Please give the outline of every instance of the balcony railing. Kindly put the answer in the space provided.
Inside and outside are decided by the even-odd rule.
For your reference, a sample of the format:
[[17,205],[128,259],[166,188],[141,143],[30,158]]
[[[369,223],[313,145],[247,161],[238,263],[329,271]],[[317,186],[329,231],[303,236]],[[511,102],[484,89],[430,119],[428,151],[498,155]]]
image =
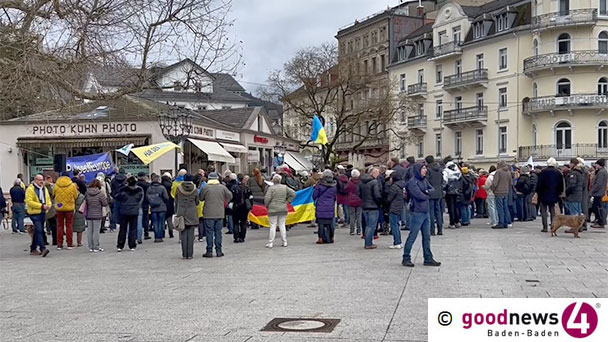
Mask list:
[[427,120],[426,116],[409,116],[407,120],[407,124],[409,128],[426,128],[427,124]]
[[601,53],[597,50],[581,50],[579,51],[573,51],[564,54],[554,53],[545,54],[526,58],[524,61],[524,72],[528,73],[539,70],[550,69],[561,67],[568,67],[576,65],[601,66],[608,65],[608,51]]
[[355,141],[345,142],[340,142],[336,144],[336,150],[352,150],[355,146],[360,145],[356,148],[359,149],[377,147],[388,146],[389,143],[387,137],[381,137],[379,138],[368,138],[361,143],[360,139]]
[[565,159],[574,157],[589,158],[591,159],[608,158],[608,148],[598,146],[597,144],[576,144],[566,145],[564,144],[560,146],[554,145],[546,145],[524,146],[519,147],[518,152],[518,159],[521,161],[528,160],[531,155],[534,159],[545,160],[551,157],[559,159]]
[[573,26],[582,25],[592,25],[596,23],[597,19],[597,9],[587,8],[589,9],[578,9],[566,11],[548,13],[533,17],[531,25],[533,29],[539,29],[553,27]]
[[450,124],[472,122],[487,121],[487,106],[475,106],[471,107],[449,110],[444,112],[444,117],[443,122],[446,124]]
[[425,95],[426,95],[427,91],[427,83],[422,82],[424,83],[420,83],[409,85],[408,88],[407,92],[408,96]]
[[548,96],[532,98],[529,102],[525,102],[523,106],[523,111],[528,114],[540,112],[561,110],[580,109],[608,109],[608,95],[588,94],[572,94],[569,96]]
[[461,48],[462,43],[459,41],[455,41],[447,43],[434,47],[433,46],[432,55],[429,60],[436,60],[453,55],[462,53],[462,46]]
[[469,86],[487,83],[488,79],[488,69],[477,69],[470,71],[444,77],[444,89],[452,89]]

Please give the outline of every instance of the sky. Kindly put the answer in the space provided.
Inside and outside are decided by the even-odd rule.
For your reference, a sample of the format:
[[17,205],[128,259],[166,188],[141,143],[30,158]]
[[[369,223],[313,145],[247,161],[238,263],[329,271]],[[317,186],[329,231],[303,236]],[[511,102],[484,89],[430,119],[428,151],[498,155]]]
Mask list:
[[232,0],[232,11],[231,16],[235,21],[233,32],[237,40],[243,41],[243,58],[246,65],[239,69],[237,79],[248,91],[255,92],[260,85],[265,83],[269,73],[274,70],[281,69],[284,63],[290,59],[299,49],[320,44],[324,42],[335,42],[335,36],[339,28],[369,15],[398,4],[400,0]]

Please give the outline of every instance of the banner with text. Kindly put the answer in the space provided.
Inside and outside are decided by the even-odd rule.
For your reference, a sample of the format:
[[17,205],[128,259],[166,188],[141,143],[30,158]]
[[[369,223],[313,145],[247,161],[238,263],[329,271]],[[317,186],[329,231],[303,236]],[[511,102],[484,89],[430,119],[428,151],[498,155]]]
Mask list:
[[112,161],[109,153],[100,153],[91,155],[74,157],[66,159],[66,169],[73,177],[73,171],[76,170],[85,175],[85,181],[88,183],[95,179],[98,173],[102,172],[107,175],[111,175],[114,169],[114,165]]

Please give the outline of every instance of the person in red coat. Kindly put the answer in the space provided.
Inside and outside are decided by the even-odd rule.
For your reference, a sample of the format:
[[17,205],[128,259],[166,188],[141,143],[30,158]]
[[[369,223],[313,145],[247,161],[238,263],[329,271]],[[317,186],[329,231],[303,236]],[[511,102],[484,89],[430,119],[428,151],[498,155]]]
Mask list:
[[345,188],[346,196],[346,204],[349,210],[350,228],[350,235],[356,234],[360,236],[362,227],[361,225],[362,209],[362,202],[361,198],[357,194],[357,189],[359,182],[360,172],[354,168],[351,173],[351,178],[348,182]]
[[475,206],[477,210],[476,218],[487,218],[488,216],[486,209],[486,205],[487,193],[483,187],[487,181],[488,175],[487,171],[483,170],[479,171],[480,176],[478,179],[478,183],[477,190],[475,194]]

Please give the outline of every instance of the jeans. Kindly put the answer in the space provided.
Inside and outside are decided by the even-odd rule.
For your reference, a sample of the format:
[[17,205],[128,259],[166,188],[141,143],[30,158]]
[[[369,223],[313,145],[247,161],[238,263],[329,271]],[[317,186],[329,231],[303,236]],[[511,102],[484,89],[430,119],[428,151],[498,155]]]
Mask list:
[[496,205],[495,196],[488,196],[486,200],[488,208],[488,215],[490,219],[490,222],[491,226],[497,225],[498,223],[498,218],[496,209]]
[[460,222],[459,212],[457,204],[457,195],[446,195],[445,200],[446,198],[446,202],[448,209],[449,218],[450,220],[448,225],[453,226]]
[[349,207],[345,204],[342,205],[343,208],[345,223],[348,224],[350,223],[350,218]]
[[25,204],[23,203],[14,203],[12,207],[13,216],[12,217],[12,230],[14,233],[21,232],[25,232],[24,225],[24,220],[26,212],[25,209]]
[[496,195],[495,198],[497,215],[498,217],[498,226],[505,228],[508,226],[508,222],[510,221],[509,216],[510,216],[509,211],[507,200],[507,196],[506,195],[500,196]]
[[401,222],[406,226],[404,227],[409,227],[411,222],[410,217],[409,203],[404,200],[404,205],[402,211]]
[[194,234],[194,230],[196,226],[186,225],[184,231],[180,232],[180,241],[182,249],[182,257],[187,258],[193,258]]
[[441,203],[442,199],[429,199],[429,215],[430,229],[433,233],[435,230],[435,225],[438,232],[442,232],[443,218],[443,214],[442,207]]
[[529,211],[527,202],[526,195],[520,194],[516,194],[516,208],[517,216],[520,221],[526,221],[528,218],[528,211]]
[[233,233],[233,220],[232,215],[227,215],[226,218],[226,222],[227,228],[229,233]]
[[102,220],[87,220],[87,227],[86,231],[87,231],[88,246],[90,250],[98,250],[99,248],[99,239],[101,224]]
[[32,252],[39,248],[41,253],[46,249],[44,242],[44,232],[45,212],[37,215],[31,215],[30,217],[32,221],[34,228],[33,238],[30,250]]
[[366,226],[365,231],[365,246],[372,246],[375,229],[377,225],[378,221],[378,217],[379,211],[377,210],[363,210],[363,218],[365,221]]
[[566,201],[564,203],[566,215],[580,215],[582,212],[582,206],[580,202],[570,202]]
[[116,229],[116,225],[118,224],[120,219],[119,210],[119,205],[118,201],[115,200],[113,203],[112,208],[110,219],[110,223],[109,227],[111,231],[112,230]]
[[269,234],[269,238],[268,245],[272,246],[276,236],[276,229],[278,224],[280,232],[282,241],[284,244],[287,243],[286,234],[286,229],[285,225],[286,215],[282,215],[280,216],[269,216],[269,227],[270,225]]
[[547,217],[547,210],[549,210],[551,221],[552,223],[555,213],[555,204],[557,203],[541,203],[540,207],[543,230],[547,230],[548,226]]
[[360,207],[348,207],[349,211],[350,227],[350,233],[353,234],[355,233],[355,229],[357,234],[360,234],[362,229],[361,225],[362,213],[362,208]]
[[61,247],[63,243],[64,228],[65,226],[65,233],[68,247],[73,247],[73,226],[74,212],[62,212],[58,211],[56,215],[57,220],[58,224],[57,231],[57,243],[58,247]]
[[156,239],[162,239],[163,237],[164,226],[165,216],[165,212],[152,212],[151,215],[152,225],[154,229],[155,240]]
[[142,236],[148,237],[149,235],[148,230],[149,232],[149,220],[150,222],[148,208],[140,208],[137,220],[137,240],[142,240]]
[[526,196],[526,202],[528,206],[528,212],[527,216],[528,220],[534,220],[536,217],[536,213],[537,213],[535,204],[532,204],[532,199],[534,195],[534,193],[530,193],[530,194]]
[[458,203],[458,207],[460,215],[460,220],[462,225],[470,224],[471,209],[469,204]]
[[206,241],[207,245],[206,249],[207,253],[211,253],[215,244],[216,253],[221,253],[222,249],[222,231],[221,233],[223,219],[203,219],[205,229]]
[[594,196],[593,199],[592,210],[595,214],[599,226],[605,226],[606,222],[606,213],[605,204],[600,200],[602,200],[602,196]]
[[324,243],[333,243],[333,230],[334,226],[331,221],[327,223],[318,223],[318,236],[322,241]]
[[389,215],[389,220],[392,233],[393,237],[393,245],[401,245],[402,241],[401,242],[400,224],[401,214],[391,213]]
[[57,221],[56,217],[53,217],[46,220],[46,230],[48,234],[49,230],[51,232],[52,240],[52,245],[56,245],[57,243]]
[[409,234],[406,240],[404,252],[403,257],[403,261],[407,262],[411,262],[411,250],[415,241],[417,237],[420,230],[422,233],[422,242],[423,248],[424,262],[431,262],[433,259],[433,257],[430,246],[430,231],[429,224],[428,213],[411,212],[411,224]]
[[137,227],[138,219],[138,215],[120,215],[120,220],[119,224],[120,226],[117,243],[117,248],[123,249],[128,235],[128,246],[131,250],[136,248]]
[[476,216],[476,217],[481,218],[486,217],[487,215],[485,205],[485,200],[482,198],[475,198]]

